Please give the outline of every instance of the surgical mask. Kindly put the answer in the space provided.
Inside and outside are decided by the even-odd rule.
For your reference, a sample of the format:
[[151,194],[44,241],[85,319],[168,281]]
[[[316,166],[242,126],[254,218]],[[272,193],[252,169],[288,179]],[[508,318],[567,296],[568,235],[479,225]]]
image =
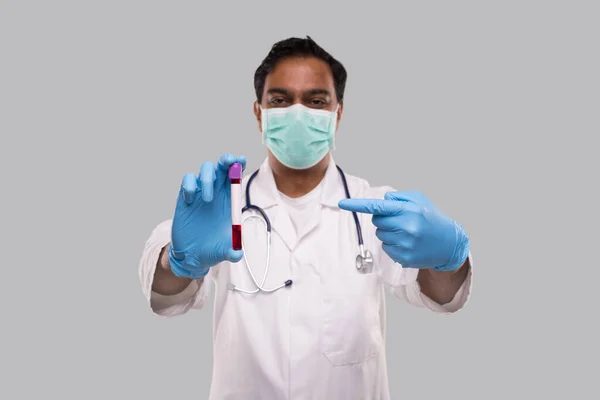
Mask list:
[[335,112],[309,108],[301,104],[297,104],[289,107],[283,108],[262,109],[262,130],[263,142],[280,162],[287,167],[295,169],[306,169],[315,165],[323,159],[330,150],[334,149],[334,141],[337,119],[337,107]]

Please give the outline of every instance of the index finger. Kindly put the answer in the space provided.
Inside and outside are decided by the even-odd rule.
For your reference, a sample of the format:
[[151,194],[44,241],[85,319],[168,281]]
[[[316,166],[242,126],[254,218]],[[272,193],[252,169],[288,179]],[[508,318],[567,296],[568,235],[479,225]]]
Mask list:
[[348,211],[355,212],[386,216],[397,214],[403,210],[404,206],[403,202],[392,200],[387,200],[362,198],[354,198],[350,199],[343,199],[338,204],[340,208]]

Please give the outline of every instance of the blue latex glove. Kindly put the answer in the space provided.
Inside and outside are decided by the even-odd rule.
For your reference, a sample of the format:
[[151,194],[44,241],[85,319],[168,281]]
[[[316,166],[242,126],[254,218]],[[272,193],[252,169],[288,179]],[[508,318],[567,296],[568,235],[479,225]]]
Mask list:
[[169,258],[171,269],[176,276],[197,279],[204,277],[212,266],[226,260],[237,262],[243,257],[243,250],[233,250],[232,246],[231,217],[231,191],[228,176],[228,169],[235,162],[241,163],[244,170],[246,166],[246,157],[237,158],[230,154],[221,156],[216,166],[212,163],[206,162],[202,165],[198,178],[190,172],[183,177],[172,225],[171,243],[169,247]]
[[376,228],[376,235],[382,242],[382,248],[389,256],[393,260],[406,268],[416,268],[420,269],[431,268],[441,271],[450,271],[459,268],[468,257],[470,242],[462,226],[440,212],[423,194],[413,191],[406,192],[387,192],[383,200],[377,199],[344,199],[339,202],[339,207],[345,210],[373,214],[372,221]]

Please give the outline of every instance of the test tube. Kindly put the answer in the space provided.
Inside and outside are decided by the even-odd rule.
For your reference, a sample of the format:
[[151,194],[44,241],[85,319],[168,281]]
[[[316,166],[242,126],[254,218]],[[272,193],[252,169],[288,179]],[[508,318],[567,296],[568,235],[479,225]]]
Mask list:
[[242,167],[241,163],[233,163],[229,169],[229,178],[231,186],[231,206],[232,228],[232,248],[235,250],[242,250],[242,227],[241,214],[242,206],[241,208],[242,192],[241,186],[242,174]]

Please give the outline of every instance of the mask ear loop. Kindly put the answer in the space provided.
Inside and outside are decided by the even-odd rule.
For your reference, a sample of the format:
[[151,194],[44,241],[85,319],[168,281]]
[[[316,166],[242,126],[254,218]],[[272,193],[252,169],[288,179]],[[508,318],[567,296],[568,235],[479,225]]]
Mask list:
[[267,123],[265,110],[260,106],[259,106],[261,114],[261,125],[262,133],[261,135],[262,145],[265,145],[266,143],[265,137],[267,129]]
[[333,129],[333,134],[332,143],[330,148],[331,152],[336,150],[336,141],[337,119],[339,107],[339,103],[338,103],[335,110],[332,115],[332,122],[330,122],[334,125],[332,129]]

